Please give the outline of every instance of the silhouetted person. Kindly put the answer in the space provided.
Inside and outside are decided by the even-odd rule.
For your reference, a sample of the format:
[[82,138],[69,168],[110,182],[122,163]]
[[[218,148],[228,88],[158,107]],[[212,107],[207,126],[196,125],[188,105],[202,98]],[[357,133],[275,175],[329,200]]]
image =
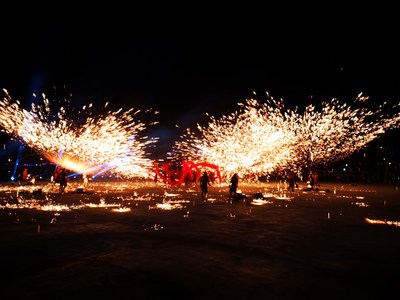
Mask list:
[[68,176],[67,172],[65,168],[62,168],[59,174],[58,175],[60,187],[60,193],[64,193],[66,186],[67,188]]
[[208,192],[208,186],[210,186],[210,180],[208,175],[207,172],[204,172],[202,176],[200,178],[200,185],[202,197],[203,199],[207,198]]
[[230,188],[229,190],[230,196],[236,196],[237,194],[237,190],[239,181],[239,177],[237,173],[236,173],[231,177],[230,184]]
[[314,176],[312,172],[311,171],[308,178],[309,182],[309,185],[312,191],[313,189],[314,191]]
[[288,190],[292,192],[294,192],[295,184],[295,176],[294,172],[290,171],[288,174]]
[[319,176],[317,172],[314,172],[313,177],[314,180],[313,181],[314,186],[317,187],[319,183],[318,180],[319,180]]

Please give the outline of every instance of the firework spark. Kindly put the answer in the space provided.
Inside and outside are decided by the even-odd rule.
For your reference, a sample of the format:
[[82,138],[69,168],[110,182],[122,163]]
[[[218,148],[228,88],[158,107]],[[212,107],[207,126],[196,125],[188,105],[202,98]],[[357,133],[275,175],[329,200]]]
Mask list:
[[51,108],[51,103],[43,94],[43,105],[32,104],[30,112],[20,108],[19,101],[13,102],[5,89],[5,96],[0,103],[0,127],[4,128],[5,132],[17,138],[29,147],[42,154],[48,159],[67,168],[76,172],[93,174],[97,172],[106,172],[118,175],[125,178],[140,177],[146,177],[153,162],[148,156],[147,147],[152,146],[158,139],[139,135],[147,128],[144,123],[133,118],[141,111],[131,109],[127,111],[108,111],[106,115],[92,116],[89,111],[85,116],[86,105],[73,120],[67,117],[67,111],[63,106],[54,114]]
[[[227,116],[222,116],[219,120],[212,116],[207,126],[197,125],[198,132],[194,132],[189,129],[182,135],[180,140],[175,142],[175,159],[180,158],[213,162],[220,167],[221,173],[226,180],[232,173],[240,173],[242,178],[252,180],[262,175],[267,176],[274,172],[288,170],[292,170],[299,173],[302,169],[308,169],[342,159],[361,149],[388,129],[397,127],[400,119],[399,112],[390,116],[384,112],[384,105],[374,112],[365,108],[353,108],[334,99],[329,102],[323,102],[320,111],[313,105],[308,105],[303,113],[285,108],[282,100],[277,101],[267,94],[267,102],[261,103],[255,99],[250,99],[243,103],[239,103],[239,110]],[[364,102],[369,99],[359,94],[354,103]],[[398,104],[392,108],[398,108]]]

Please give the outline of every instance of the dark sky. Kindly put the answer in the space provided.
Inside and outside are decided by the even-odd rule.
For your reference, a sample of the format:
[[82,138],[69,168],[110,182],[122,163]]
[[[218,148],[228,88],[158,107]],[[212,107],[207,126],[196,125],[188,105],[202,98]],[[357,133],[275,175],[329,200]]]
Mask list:
[[158,118],[160,123],[155,133],[167,138],[173,138],[174,126],[194,127],[196,123],[206,119],[205,112],[218,116],[237,110],[236,104],[252,96],[252,92],[256,91],[261,101],[266,91],[276,98],[283,98],[288,105],[304,105],[316,101],[329,100],[334,97],[352,101],[360,91],[380,102],[386,99],[398,100],[400,93],[400,69],[399,46],[394,38],[383,34],[378,30],[361,26],[324,31],[315,24],[313,30],[293,28],[285,29],[274,23],[229,21],[209,22],[205,17],[202,22],[170,22],[152,20],[135,22],[135,16],[109,15],[105,14],[94,16],[64,12],[57,14],[34,14],[18,19],[7,17],[2,19],[2,35],[0,85],[8,90],[12,98],[29,103],[32,93],[46,93],[51,99],[54,86],[58,91],[65,88],[73,94],[72,103],[78,107],[90,103],[101,106],[108,101],[115,108],[152,108],[161,112]]

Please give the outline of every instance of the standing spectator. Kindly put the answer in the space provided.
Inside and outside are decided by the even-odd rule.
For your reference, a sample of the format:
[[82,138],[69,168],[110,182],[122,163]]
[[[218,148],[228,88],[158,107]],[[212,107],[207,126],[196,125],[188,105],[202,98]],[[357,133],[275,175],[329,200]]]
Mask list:
[[311,190],[314,190],[314,175],[312,171],[311,170],[308,178],[309,186]]
[[230,196],[236,196],[237,194],[237,190],[239,181],[239,177],[237,173],[235,173],[231,178],[230,183],[230,187],[229,192]]
[[68,174],[65,168],[62,168],[60,171],[59,175],[58,173],[59,179],[60,189],[60,193],[64,193],[65,190],[67,186],[68,178]]
[[289,191],[294,192],[295,184],[295,173],[293,171],[289,171],[288,176],[288,189]]
[[313,178],[314,178],[314,182],[313,180],[314,186],[316,186],[317,188],[318,184],[319,176],[317,172],[314,171]]
[[200,179],[200,185],[202,197],[204,199],[206,199],[208,194],[208,186],[210,186],[210,180],[208,175],[207,172],[204,172]]

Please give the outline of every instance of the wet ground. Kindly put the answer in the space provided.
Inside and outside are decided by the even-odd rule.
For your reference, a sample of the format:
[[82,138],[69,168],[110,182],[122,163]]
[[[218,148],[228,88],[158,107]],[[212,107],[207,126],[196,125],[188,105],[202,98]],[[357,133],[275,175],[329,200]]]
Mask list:
[[239,184],[241,196],[236,199],[228,198],[228,186],[211,186],[208,200],[201,199],[200,187],[192,186],[171,187],[150,182],[92,182],[84,190],[78,182],[70,182],[64,195],[59,193],[57,186],[45,182],[36,185],[0,184],[0,247],[2,278],[0,282],[0,299],[259,299],[382,299],[396,297],[398,292],[400,237],[400,192],[397,186],[357,185],[338,183],[322,183],[315,192],[302,185],[291,194],[283,184],[269,183],[254,185]]

